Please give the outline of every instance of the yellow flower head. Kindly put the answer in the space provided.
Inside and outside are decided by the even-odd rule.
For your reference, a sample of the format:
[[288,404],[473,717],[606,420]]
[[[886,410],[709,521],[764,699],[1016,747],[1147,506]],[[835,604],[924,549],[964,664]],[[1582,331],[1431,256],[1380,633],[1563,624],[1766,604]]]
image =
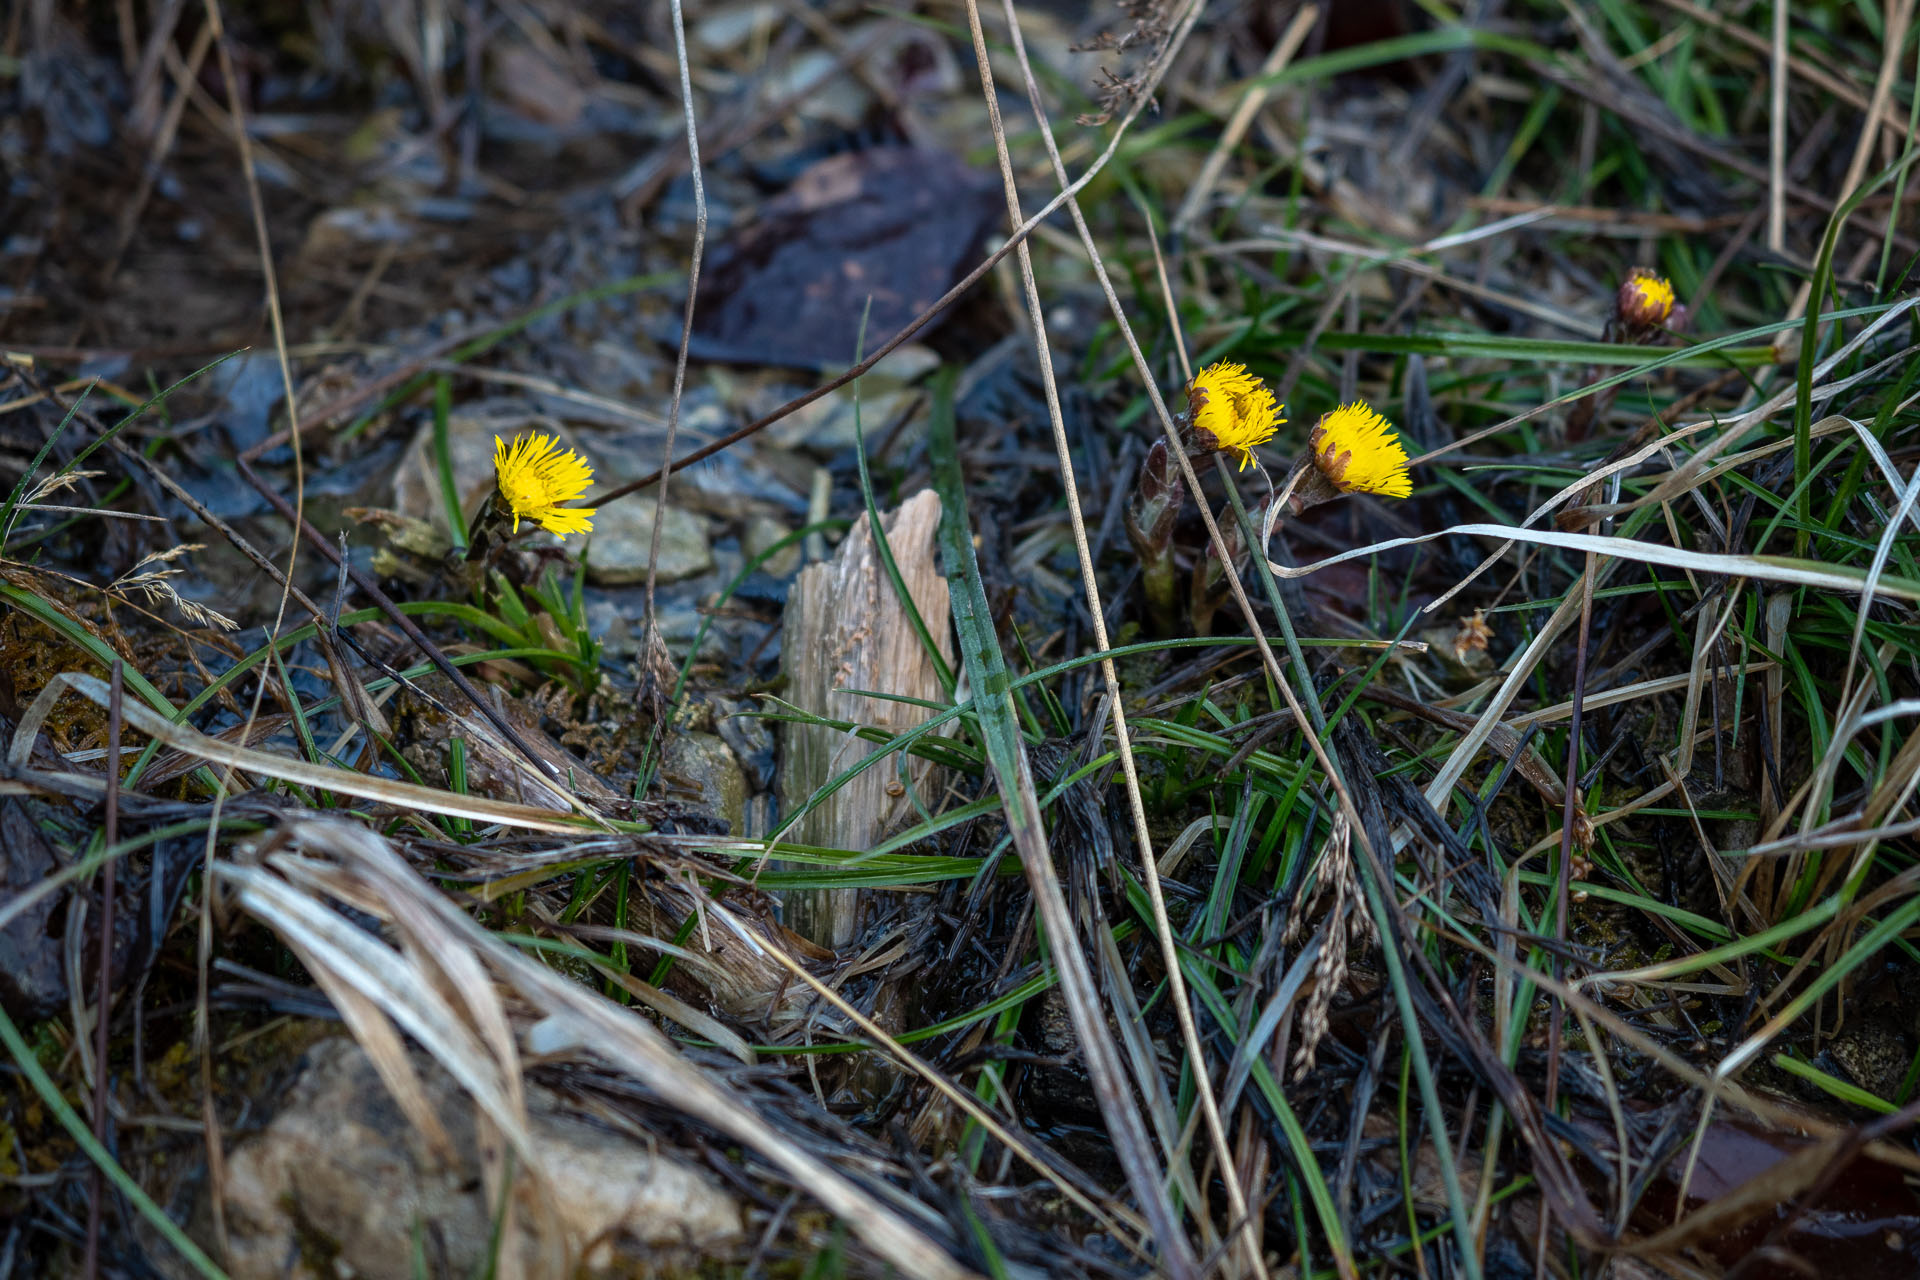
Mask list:
[[1280,407],[1263,381],[1239,364],[1218,362],[1197,373],[1188,389],[1188,416],[1201,451],[1223,450],[1238,456],[1242,471],[1252,459],[1251,449],[1270,440],[1284,419],[1279,416]]
[[578,453],[560,448],[556,438],[538,433],[517,437],[510,447],[497,435],[495,459],[498,491],[513,515],[515,533],[524,517],[563,539],[569,533],[589,533],[595,508],[563,508],[560,504],[578,499],[592,482],[592,468]]
[[1618,312],[1622,321],[1637,328],[1650,329],[1667,323],[1674,310],[1675,294],[1670,281],[1643,268],[1635,267],[1619,289],[1617,297]]
[[1342,492],[1362,492],[1398,498],[1408,497],[1412,491],[1407,454],[1390,424],[1364,402],[1356,401],[1323,415],[1310,435],[1309,443],[1314,465],[1326,479]]

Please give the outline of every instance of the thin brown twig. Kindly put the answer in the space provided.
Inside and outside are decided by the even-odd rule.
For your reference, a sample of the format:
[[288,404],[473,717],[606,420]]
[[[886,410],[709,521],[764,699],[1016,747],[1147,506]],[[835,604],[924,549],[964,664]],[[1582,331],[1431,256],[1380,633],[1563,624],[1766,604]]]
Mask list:
[[171,44],[181,14],[185,7],[184,0],[160,0],[159,4],[151,6],[151,26],[131,73],[130,120],[131,132],[138,137],[152,136],[159,98],[158,78],[165,51]]
[[[1581,581],[1581,604],[1576,640],[1574,679],[1569,718],[1567,757],[1565,770],[1559,862],[1554,886],[1555,908],[1555,937],[1564,943],[1568,935],[1569,885],[1572,878],[1573,835],[1581,812],[1578,781],[1588,655],[1593,617],[1594,583],[1598,557],[1588,551]],[[1565,1005],[1555,1000],[1550,1017],[1548,1055],[1545,1088],[1545,1107],[1551,1113],[1557,1102]],[[1565,956],[1556,950],[1553,957],[1555,979],[1564,980]]]
[[1769,197],[1767,219],[1767,246],[1772,253],[1781,254],[1785,252],[1787,116],[1789,0],[1774,0],[1770,78]]
[[[299,413],[267,220],[238,80],[227,40],[220,0],[205,0],[207,19],[229,103],[225,121],[231,128],[240,159],[259,253],[267,308],[289,419],[288,431],[292,442],[295,495],[291,519],[297,525],[304,524],[304,461],[301,454]],[[235,774],[230,767],[219,773],[204,848],[197,953],[193,1038],[198,1050],[203,1121],[215,1241],[223,1254],[229,1247],[224,1207],[224,1157],[218,1113],[215,1106],[209,1000],[209,980],[213,946],[213,884],[221,811]],[[277,644],[290,598],[298,553],[298,541],[291,543],[274,620],[266,635],[269,648]],[[271,675],[264,663],[241,737],[251,737]],[[180,92],[185,96],[196,87],[183,82]]]
[[1117,128],[1107,146],[1085,172],[1011,233],[1007,240],[939,298],[925,308],[869,356],[826,383],[791,400],[734,431],[673,461],[670,468],[663,468],[592,498],[600,507],[656,483],[666,470],[681,471],[732,446],[863,376],[988,275],[991,270],[1105,168],[1126,132]]
[[[1123,1204],[1114,1213],[1100,1206],[1080,1183],[1079,1170],[1062,1169],[1049,1157],[1054,1154],[993,1114],[985,1104],[901,1042],[810,971],[772,936],[758,939],[759,949],[898,1061],[906,1069],[918,1075],[1030,1168],[1057,1185],[1061,1193],[1109,1231],[1126,1247],[1136,1247],[1123,1231],[1145,1232],[1145,1224]],[[729,908],[706,897],[705,911],[724,916]],[[737,936],[746,936],[746,931],[736,924],[728,925]]]

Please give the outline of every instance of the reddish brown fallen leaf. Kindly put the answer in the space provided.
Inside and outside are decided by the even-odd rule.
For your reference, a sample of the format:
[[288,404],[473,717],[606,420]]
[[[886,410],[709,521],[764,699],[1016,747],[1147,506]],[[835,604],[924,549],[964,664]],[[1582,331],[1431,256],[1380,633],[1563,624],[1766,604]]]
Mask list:
[[[1823,1140],[1763,1129],[1743,1121],[1722,1119],[1707,1127],[1687,1190],[1686,1214],[1674,1224],[1674,1201],[1686,1160],[1685,1150],[1675,1158],[1641,1203],[1634,1225],[1652,1234],[1647,1246],[1655,1251],[1693,1248],[1728,1265],[1742,1263],[1739,1280],[1797,1280],[1811,1274],[1838,1280],[1909,1280],[1920,1273],[1920,1195],[1900,1168],[1875,1158],[1844,1138]],[[1846,1162],[1824,1187],[1818,1185],[1836,1159]],[[1812,1204],[1793,1216],[1796,1202],[1813,1191]],[[1765,1253],[1761,1252],[1781,1224],[1788,1223]]]
[[702,359],[814,368],[854,363],[863,314],[871,298],[865,345],[870,352],[939,298],[980,255],[983,238],[1004,213],[998,182],[944,152],[912,147],[881,147],[829,157],[811,166],[745,230],[717,249],[701,281],[692,354]]

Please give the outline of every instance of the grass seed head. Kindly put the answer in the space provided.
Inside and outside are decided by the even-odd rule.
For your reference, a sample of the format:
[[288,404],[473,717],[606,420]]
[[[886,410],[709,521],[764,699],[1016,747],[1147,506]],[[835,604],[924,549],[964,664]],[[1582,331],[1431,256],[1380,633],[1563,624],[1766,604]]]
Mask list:
[[173,608],[195,625],[230,631],[237,629],[237,621],[178,593],[171,580],[186,573],[186,569],[171,563],[204,548],[203,544],[185,544],[148,554],[106,588],[110,596],[131,603],[136,593],[152,605]]

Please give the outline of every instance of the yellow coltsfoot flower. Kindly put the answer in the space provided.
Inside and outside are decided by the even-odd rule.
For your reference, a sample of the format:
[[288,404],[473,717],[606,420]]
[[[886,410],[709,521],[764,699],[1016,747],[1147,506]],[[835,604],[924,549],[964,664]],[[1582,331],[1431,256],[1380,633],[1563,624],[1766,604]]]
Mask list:
[[561,504],[579,499],[592,482],[592,468],[580,454],[560,447],[556,437],[536,433],[517,437],[511,446],[496,435],[495,463],[499,495],[512,515],[516,534],[524,517],[564,540],[567,533],[589,533],[595,508],[562,508]]
[[1412,491],[1407,454],[1392,426],[1364,402],[1356,401],[1323,415],[1308,438],[1312,461],[1319,474],[1341,492],[1360,492],[1398,498],[1408,497]]
[[1617,313],[1621,322],[1630,328],[1645,330],[1665,325],[1675,311],[1675,292],[1669,280],[1643,268],[1635,267],[1620,287],[1616,299]]
[[1224,451],[1237,456],[1242,471],[1252,460],[1251,449],[1272,439],[1278,425],[1287,421],[1278,415],[1282,407],[1262,380],[1237,363],[1217,362],[1196,374],[1188,388],[1188,415],[1194,447],[1200,452]]

